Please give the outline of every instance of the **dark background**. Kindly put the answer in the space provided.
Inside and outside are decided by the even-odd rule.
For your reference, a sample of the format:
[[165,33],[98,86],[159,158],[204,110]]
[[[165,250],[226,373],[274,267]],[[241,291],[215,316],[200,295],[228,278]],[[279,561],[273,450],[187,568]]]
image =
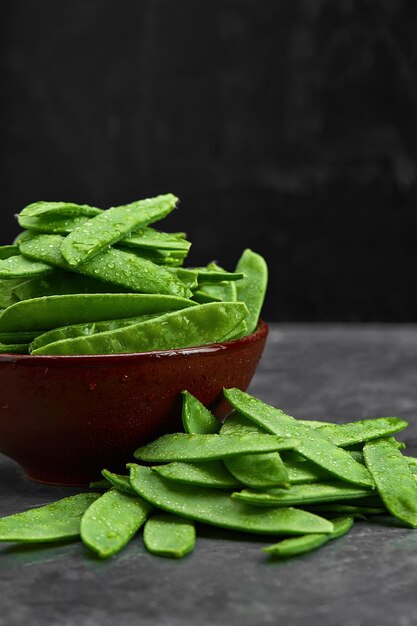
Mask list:
[[264,255],[270,267],[270,286],[263,316],[269,320],[417,321],[415,268],[417,220],[417,9],[414,1],[304,0],[70,0],[4,0],[1,4],[2,44],[1,67],[1,126],[0,244],[9,243],[19,230],[12,215],[26,204],[39,199],[76,201],[106,207],[169,191],[181,196],[181,208],[166,220],[166,230],[186,230],[194,244],[188,263],[201,264],[213,259],[232,269],[244,247],[250,247]]

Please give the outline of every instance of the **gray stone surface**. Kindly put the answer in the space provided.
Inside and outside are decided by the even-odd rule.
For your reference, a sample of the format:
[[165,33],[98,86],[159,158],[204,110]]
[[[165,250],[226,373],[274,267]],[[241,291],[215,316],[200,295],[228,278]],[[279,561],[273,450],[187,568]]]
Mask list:
[[[134,540],[122,554],[107,563],[91,557],[80,543],[24,548],[6,545],[0,548],[0,625],[123,626],[139,623],[145,626],[210,626],[230,623],[244,626],[277,624],[335,626],[413,626],[417,621],[417,532],[375,520],[357,523],[349,535],[312,554],[286,562],[269,562],[259,550],[266,540],[200,527],[196,551],[184,560],[174,561],[153,557],[145,552],[140,538]],[[394,414],[411,421],[410,434],[405,437],[411,453],[417,451],[417,327],[352,326],[281,326],[273,326],[265,354],[251,387],[252,393],[298,417],[343,420]],[[25,479],[16,464],[1,456],[0,469],[0,514],[4,515],[54,500],[68,494],[73,490],[38,485]]]

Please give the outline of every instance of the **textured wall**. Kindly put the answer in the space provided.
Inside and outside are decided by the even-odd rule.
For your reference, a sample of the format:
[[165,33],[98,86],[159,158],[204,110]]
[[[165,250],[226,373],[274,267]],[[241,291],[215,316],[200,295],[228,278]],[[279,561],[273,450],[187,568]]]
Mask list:
[[214,258],[231,268],[246,245],[265,254],[271,269],[271,285],[265,309],[267,320],[417,320],[416,280],[414,276],[417,224],[417,12],[413,1],[314,0],[73,0],[64,3],[51,0],[8,0],[2,2],[1,121],[2,182],[0,186],[0,243],[6,243],[18,230],[12,215],[27,203],[39,199],[70,199],[104,207],[171,190],[182,198],[181,209],[167,220],[168,229],[186,229],[195,244],[189,262],[198,264]]

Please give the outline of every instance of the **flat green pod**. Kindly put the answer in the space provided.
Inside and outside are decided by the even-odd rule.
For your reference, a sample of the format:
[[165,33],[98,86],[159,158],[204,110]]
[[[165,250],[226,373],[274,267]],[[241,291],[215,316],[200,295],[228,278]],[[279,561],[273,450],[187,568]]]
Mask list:
[[44,331],[27,331],[29,332],[21,331],[16,332],[0,332],[0,343],[7,344],[5,343],[14,344],[28,344],[33,341],[33,340],[37,335],[42,333]]
[[197,289],[198,285],[198,280],[197,273],[191,270],[185,268],[179,267],[167,267],[168,272],[169,271],[191,290]]
[[179,199],[171,193],[137,201],[124,206],[113,207],[95,216],[84,225],[77,228],[66,237],[62,244],[61,250],[64,257],[71,267],[75,267],[83,263],[111,245],[119,241],[129,234],[138,229],[166,217],[175,207]]
[[112,488],[93,502],[85,512],[81,519],[80,532],[83,543],[102,558],[109,558],[122,550],[145,522],[153,507],[146,501],[136,496],[131,496]]
[[243,303],[215,303],[203,305],[196,305],[185,309],[164,314],[157,318],[112,331],[97,333],[91,336],[75,338],[56,342],[33,351],[33,354],[115,354],[176,349],[215,343],[219,337],[236,326],[248,312]]
[[182,407],[182,422],[185,432],[189,434],[215,434],[219,432],[221,424],[217,419],[197,398],[187,391],[185,389],[182,393],[183,398]]
[[367,442],[364,447],[363,452],[366,465],[374,480],[380,497],[388,510],[393,516],[409,526],[417,528],[417,483],[406,459],[396,447],[392,441],[385,439],[380,439]]
[[240,531],[260,534],[285,535],[294,535],[317,532],[333,532],[333,524],[323,518],[298,509],[288,508],[268,508],[263,509],[240,502],[235,501],[224,491],[178,484],[164,479],[150,468],[129,463],[131,484],[138,494],[153,505],[165,511],[176,514],[182,517],[207,524]]
[[29,344],[20,343],[12,344],[6,344],[0,343],[0,353],[3,354],[5,353],[10,354],[28,354],[29,348]]
[[[279,486],[289,486],[289,478],[287,470],[278,452],[253,455],[242,455],[234,458],[224,459],[224,464],[232,475],[241,483],[249,487],[262,489]],[[265,432],[263,430],[239,414],[234,413],[227,418],[220,430],[220,435],[225,436],[243,435],[244,434],[255,437]]]
[[135,495],[135,492],[131,486],[129,476],[119,474],[111,472],[107,469],[103,469],[102,474],[108,483],[115,488],[129,495]]
[[156,249],[161,250],[165,249],[170,251],[177,250],[183,250],[188,252],[191,246],[191,242],[187,241],[182,235],[180,236],[176,233],[168,233],[154,229],[150,227],[145,227],[126,236],[122,241],[124,246],[131,247],[136,247],[142,249]]
[[301,555],[316,549],[328,542],[344,535],[352,528],[354,521],[353,516],[343,516],[345,517],[336,518],[332,520],[334,527],[333,532],[326,534],[313,534],[300,537],[296,537],[284,540],[280,542],[264,548],[262,550],[272,556],[282,558],[287,558]]
[[14,255],[0,261],[0,278],[6,279],[17,278],[26,279],[31,277],[44,276],[54,271],[54,268],[43,262],[31,260],[20,254],[18,255]]
[[245,320],[243,320],[235,329],[226,335],[221,338],[222,343],[226,341],[232,341],[240,338],[247,335],[247,325]]
[[9,258],[13,256],[16,256],[20,254],[19,247],[16,245],[2,245],[4,246],[0,246],[0,260],[4,260]]
[[[188,297],[192,295],[191,290],[180,280],[165,268],[134,254],[110,247],[107,251],[97,254],[94,258],[87,261],[77,268],[77,272],[84,275],[120,286],[131,291],[145,293],[150,293]],[[64,238],[60,235],[38,235],[20,244],[21,253],[30,259],[46,262],[53,266],[66,270],[73,271],[62,255],[61,248]]]
[[183,519],[172,514],[166,513],[158,513],[151,516],[145,524],[143,536],[144,544],[148,551],[153,554],[170,558],[182,558],[195,549],[196,535],[193,521]]
[[32,352],[49,344],[64,340],[80,337],[91,336],[97,333],[106,332],[128,327],[141,322],[160,317],[162,313],[156,313],[124,319],[108,320],[100,322],[92,322],[84,324],[76,324],[53,329],[37,336],[30,344],[29,351]]
[[44,331],[73,324],[104,321],[108,322],[109,318],[120,319],[155,313],[160,313],[188,307],[194,307],[194,303],[188,300],[172,296],[153,294],[70,294],[66,295],[48,296],[18,302],[6,309],[0,316],[0,332],[30,331],[40,329]]
[[220,460],[245,454],[254,454],[279,450],[293,449],[297,445],[298,441],[288,437],[278,437],[274,435],[262,434],[255,436],[245,434],[224,436],[213,434],[197,434],[176,433],[163,435],[157,439],[137,449],[134,453],[134,457],[142,461],[149,462],[189,461],[194,462],[214,460]]
[[362,486],[373,487],[373,481],[369,473],[363,465],[357,462],[343,449],[338,447],[321,434],[321,429],[316,429],[301,425],[296,420],[279,409],[270,406],[242,391],[235,388],[224,390],[224,396],[234,409],[267,431],[282,436],[291,436],[300,440],[297,450],[301,455],[323,468],[339,479]]
[[58,202],[38,201],[25,206],[18,215],[18,219],[23,216],[28,217],[76,217],[81,216],[90,218],[102,213],[102,210],[85,204],[81,205],[75,203],[65,202]]
[[[86,217],[72,217],[48,215],[44,217],[37,217],[23,216],[19,215],[18,217],[19,225],[28,232],[32,233],[32,236],[40,233],[49,234],[68,234],[77,228],[87,223],[90,218]],[[18,240],[19,244],[22,241],[26,240],[26,237]]]
[[263,257],[249,249],[246,249],[241,256],[236,267],[236,272],[244,273],[244,278],[238,282],[236,286],[237,294],[237,300],[245,302],[249,310],[249,316],[247,322],[249,335],[257,328],[260,314],[265,297],[268,280],[268,267]]
[[24,512],[0,518],[0,541],[25,542],[46,542],[59,541],[80,536],[80,525],[81,517],[88,508],[101,495],[96,493],[83,493],[68,497],[44,506],[30,509]]
[[337,514],[350,515],[361,515],[365,516],[386,514],[387,512],[386,508],[382,506],[376,507],[363,506],[359,504],[358,505],[333,503],[326,503],[319,505],[307,506],[306,509],[317,514],[325,516],[329,514],[333,515]]
[[26,300],[45,296],[93,293],[122,293],[126,290],[121,287],[106,282],[71,272],[57,270],[49,275],[41,277],[36,277],[23,282],[19,281],[13,289],[13,294],[15,294],[18,300]]
[[229,472],[221,461],[210,461],[208,462],[191,463],[183,462],[173,462],[162,465],[154,466],[152,469],[166,479],[190,485],[229,490],[237,488],[242,486],[240,482]]
[[369,497],[373,492],[364,488],[351,486],[341,481],[334,481],[327,483],[314,483],[301,485],[292,485],[290,489],[282,489],[276,488],[261,492],[247,489],[232,494],[232,498],[260,506],[306,506],[311,504],[315,504],[335,501],[352,500]]
[[197,289],[193,294],[193,300],[197,302],[198,303],[202,304],[210,302],[222,302],[222,299],[217,297],[213,296],[201,289]]
[[379,417],[381,418],[368,419],[342,424],[335,424],[320,426],[320,434],[324,436],[338,446],[343,447],[389,436],[394,434],[403,430],[408,426],[407,422],[396,417]]
[[[232,281],[224,279],[223,281],[213,284],[214,283],[204,285],[204,291],[210,295],[217,298],[222,301],[237,301],[237,294],[236,281]],[[217,271],[225,273],[224,269],[216,264],[213,263],[209,266],[218,270]]]
[[115,248],[129,254],[133,254],[142,259],[150,261],[158,265],[166,266],[166,269],[170,267],[177,268],[182,265],[188,253],[186,250],[178,250],[152,249],[145,249],[125,246],[123,242],[119,242],[121,243],[115,244]]
[[332,481],[333,477],[332,474],[315,464],[302,457],[296,453],[288,452],[282,452],[282,459],[287,470],[290,484],[294,485],[299,484]]

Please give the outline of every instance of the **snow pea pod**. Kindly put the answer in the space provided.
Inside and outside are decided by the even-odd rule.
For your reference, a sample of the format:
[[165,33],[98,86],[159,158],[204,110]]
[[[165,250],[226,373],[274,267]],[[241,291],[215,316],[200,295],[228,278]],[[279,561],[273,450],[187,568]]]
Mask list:
[[127,327],[149,319],[154,319],[161,316],[161,313],[156,313],[124,319],[111,320],[99,322],[93,322],[85,324],[76,324],[54,329],[39,335],[32,341],[29,350],[31,352],[49,344],[59,341],[80,337],[90,336],[94,334]]
[[244,454],[253,454],[274,451],[281,449],[292,449],[298,442],[290,437],[278,437],[274,435],[260,434],[255,437],[251,435],[235,435],[223,436],[215,434],[206,435],[202,434],[195,434],[175,433],[162,436],[152,442],[138,448],[134,453],[135,458],[146,462],[181,461],[190,461],[194,462],[223,459]]
[[316,505],[305,507],[310,511],[322,515],[330,514],[361,515],[365,516],[370,515],[380,515],[388,512],[384,506],[375,507],[372,507],[359,505],[332,503],[327,503],[320,505]]
[[[180,280],[166,269],[136,255],[113,248],[108,249],[77,267],[77,272],[90,277],[121,286],[135,292],[152,293],[189,297],[193,294]],[[29,258],[48,263],[53,266],[66,270],[73,271],[62,255],[61,248],[64,238],[60,235],[39,235],[21,243],[20,248],[21,253]]]
[[369,473],[364,466],[354,460],[347,451],[335,445],[321,434],[320,429],[311,428],[298,424],[297,420],[287,415],[282,411],[266,404],[250,395],[237,389],[225,389],[224,395],[233,408],[269,432],[283,436],[291,436],[301,440],[296,450],[303,456],[326,470],[338,478],[362,486],[373,486],[373,481]]
[[89,336],[59,341],[33,351],[33,354],[96,354],[125,353],[176,349],[212,343],[236,326],[248,312],[243,303],[213,303],[204,305],[196,305],[182,310],[164,314],[157,318],[116,330],[99,333]]
[[352,528],[354,521],[353,516],[345,516],[338,518],[332,519],[334,529],[331,533],[325,534],[320,533],[287,539],[275,544],[262,548],[263,551],[275,557],[286,558],[300,555],[318,548],[328,542],[344,535]]
[[197,305],[188,300],[171,296],[152,294],[70,294],[66,295],[49,296],[18,302],[6,309],[0,316],[0,332],[27,331],[42,329],[47,330],[73,324],[104,321],[108,321],[110,317],[114,319],[120,319],[153,313],[160,313]]
[[[237,290],[235,281],[229,281],[225,279],[222,282],[209,284],[204,284],[204,291],[209,295],[217,298],[222,301],[237,301]],[[217,270],[217,271],[225,273],[225,270],[216,264],[213,263],[209,265]]]
[[0,246],[0,260],[4,260],[9,258],[13,256],[16,256],[20,254],[18,245],[3,245],[5,246]]
[[85,276],[70,272],[56,271],[44,277],[34,278],[23,282],[21,281],[13,288],[13,292],[19,300],[24,300],[53,295],[61,295],[91,293],[123,293],[125,290],[121,287]]
[[42,334],[43,331],[27,331],[29,332],[22,331],[17,332],[5,332],[0,333],[0,343],[4,343],[28,344],[33,341],[33,340],[38,334]]
[[244,274],[244,278],[236,284],[237,296],[237,300],[245,302],[249,310],[249,314],[247,322],[249,335],[257,328],[260,313],[265,297],[268,279],[268,270],[267,265],[262,256],[247,248],[243,253],[238,262],[236,268],[236,272],[240,272]]
[[381,499],[390,513],[404,523],[414,528],[417,528],[417,483],[406,459],[390,440],[380,439],[367,442],[363,450],[365,462],[374,480]]
[[226,335],[221,338],[221,342],[230,341],[241,338],[247,334],[247,325],[244,319],[235,329]]
[[163,465],[153,467],[153,469],[164,478],[186,484],[211,488],[224,489],[228,490],[241,487],[241,483],[228,471],[222,462],[218,461],[210,461],[208,462],[191,463],[181,462],[174,462]]
[[0,261],[0,278],[10,279],[11,278],[20,278],[24,279],[32,277],[44,276],[54,271],[54,268],[43,262],[31,260],[19,254],[20,255],[14,255]]
[[182,422],[185,432],[189,434],[215,434],[219,432],[221,424],[216,418],[197,398],[187,391],[185,389],[182,393],[183,398],[182,409]]
[[129,495],[135,495],[135,492],[131,486],[129,476],[114,473],[109,471],[110,470],[103,469],[102,474],[110,484],[117,489]]
[[[39,233],[52,234],[68,234],[78,227],[82,226],[91,219],[87,217],[71,217],[47,215],[44,217],[37,217],[23,216],[19,215],[18,218],[19,224],[22,228],[26,229],[26,233],[31,232],[32,236]],[[19,239],[14,243],[19,243],[26,239],[26,235],[24,238],[19,237]]]
[[296,453],[288,452],[282,452],[282,458],[288,473],[289,481],[291,485],[319,482],[329,481],[333,480],[332,474],[315,464],[302,457]]
[[0,353],[21,354],[27,354],[29,350],[29,344],[26,343],[7,344],[0,343]]
[[294,485],[289,489],[282,489],[274,488],[264,492],[245,489],[239,492],[233,492],[232,498],[261,506],[291,506],[295,505],[304,506],[312,504],[334,501],[351,500],[363,498],[372,495],[371,491],[367,489],[351,486],[341,481],[335,481],[327,483],[316,483],[300,485]]
[[334,525],[325,519],[301,510],[290,508],[273,508],[263,509],[232,500],[228,494],[221,490],[209,489],[176,483],[164,479],[150,468],[129,463],[131,485],[137,493],[156,507],[186,518],[220,527],[253,533],[278,535],[277,534],[295,535],[318,532],[331,533]]
[[23,208],[18,215],[18,218],[23,216],[32,217],[74,217],[81,216],[90,218],[102,213],[102,210],[88,205],[80,205],[75,203],[63,202],[59,202],[37,201],[39,202],[32,203]]
[[47,505],[38,508],[30,509],[24,512],[0,518],[0,541],[33,542],[41,542],[58,541],[80,536],[80,520],[86,509],[101,495],[96,493],[83,493],[68,497]]
[[409,424],[405,421],[395,417],[380,417],[382,418],[368,419],[342,424],[325,425],[320,427],[320,434],[324,436],[338,446],[343,447],[391,435],[405,429]]
[[173,210],[178,202],[178,198],[172,194],[168,194],[142,200],[123,206],[113,207],[95,216],[85,224],[71,232],[62,243],[61,251],[65,259],[72,267],[76,267],[96,255],[110,245],[119,241],[131,232],[163,218]]
[[166,249],[170,251],[177,250],[183,250],[187,251],[191,248],[191,243],[181,236],[180,237],[175,233],[167,233],[148,227],[143,228],[143,229],[133,232],[122,240],[123,244],[128,247],[137,247],[143,249]]
[[[224,459],[224,463],[228,470],[235,478],[248,487],[259,488],[267,488],[277,486],[289,486],[289,478],[287,470],[278,452],[253,455],[242,455],[228,459]],[[233,436],[246,434],[255,438],[264,432],[263,430],[242,416],[235,413],[228,417],[220,430],[220,435],[225,436]]]
[[83,543],[103,558],[111,557],[122,549],[130,540],[144,523],[153,507],[146,501],[136,496],[131,496],[112,488],[92,503],[81,518],[80,532]]
[[196,541],[196,535],[193,521],[182,519],[172,514],[166,513],[159,513],[151,516],[146,523],[144,529],[143,538],[145,546],[150,553],[160,556],[175,558],[181,558],[185,556],[194,549]]
[[222,302],[222,299],[217,297],[213,296],[201,289],[199,289],[194,292],[193,296],[193,300],[194,300],[198,303],[202,304],[210,302]]

